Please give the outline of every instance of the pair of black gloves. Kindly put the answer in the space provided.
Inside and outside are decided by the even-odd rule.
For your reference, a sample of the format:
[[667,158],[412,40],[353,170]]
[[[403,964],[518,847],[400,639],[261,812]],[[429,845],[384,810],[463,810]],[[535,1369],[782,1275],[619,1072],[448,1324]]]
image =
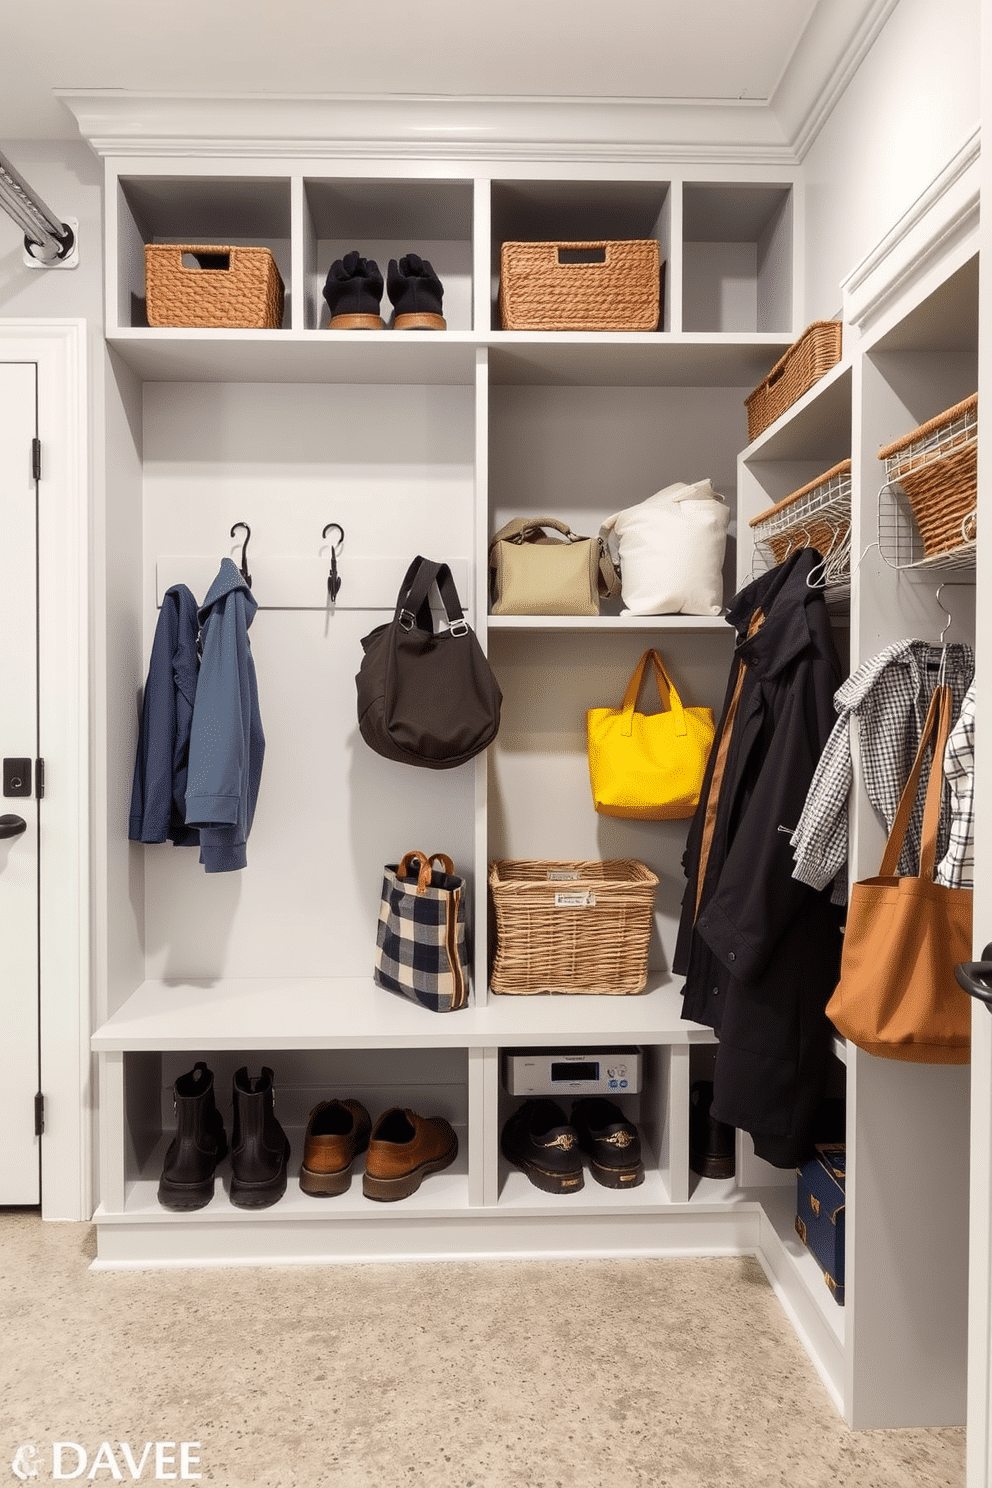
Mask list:
[[[412,327],[407,317],[413,317],[429,328],[444,328],[442,309],[443,287],[430,262],[412,252],[398,259],[389,259],[386,287],[394,309],[394,327],[399,328]],[[376,260],[362,257],[357,250],[332,263],[324,288],[324,297],[330,312],[332,328],[336,319],[354,316],[379,318],[384,282]],[[440,320],[442,325],[429,324],[433,320]]]

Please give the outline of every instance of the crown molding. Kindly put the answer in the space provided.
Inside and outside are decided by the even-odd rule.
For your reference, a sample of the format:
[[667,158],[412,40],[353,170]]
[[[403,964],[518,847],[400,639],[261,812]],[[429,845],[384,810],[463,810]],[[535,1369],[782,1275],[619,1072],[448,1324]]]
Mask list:
[[981,131],[976,128],[881,240],[870,251],[842,282],[845,322],[866,333],[907,285],[920,279],[935,262],[946,260],[955,246],[977,236],[979,218]]
[[816,6],[769,99],[680,99],[615,97],[353,94],[316,95],[143,93],[120,89],[56,90],[56,95],[75,118],[82,136],[100,156],[209,158],[224,157],[450,160],[732,163],[797,166],[804,156],[898,4],[898,0],[831,0]]
[[770,98],[768,103],[799,162],[803,159],[877,39],[900,0],[832,0],[830,5],[816,7]]
[[538,98],[353,95],[324,96],[143,94],[117,90],[64,90],[57,95],[75,117],[81,134],[100,156],[274,157],[279,158],[416,158],[420,160],[591,160],[620,162],[727,161],[794,165],[794,153],[767,105],[757,100],[666,100],[610,98]]

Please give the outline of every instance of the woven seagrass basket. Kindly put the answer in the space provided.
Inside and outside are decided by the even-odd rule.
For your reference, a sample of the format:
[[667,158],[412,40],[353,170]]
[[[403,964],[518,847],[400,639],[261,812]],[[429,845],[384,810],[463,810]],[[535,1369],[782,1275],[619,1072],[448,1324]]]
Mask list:
[[534,994],[543,992],[620,995],[640,992],[646,984],[648,950],[653,924],[657,877],[642,863],[632,860],[502,860],[491,863],[489,878],[497,922],[496,951],[490,984],[495,993]]
[[280,327],[283,311],[283,284],[271,252],[264,248],[222,245],[145,244],[147,319],[151,327],[201,327],[221,329],[256,329]]
[[977,537],[977,454],[978,398],[977,393],[926,422],[907,435],[879,450],[879,458],[885,463],[887,482],[897,483],[907,494],[927,558],[950,552]]
[[566,242],[504,242],[501,247],[499,307],[502,328],[512,330],[551,330],[652,331],[658,329],[660,298],[659,243],[652,240],[593,240]]
[[765,378],[745,400],[748,420],[749,440],[753,440],[779,417],[840,360],[842,345],[842,323],[837,321],[816,321],[811,324],[773,367]]

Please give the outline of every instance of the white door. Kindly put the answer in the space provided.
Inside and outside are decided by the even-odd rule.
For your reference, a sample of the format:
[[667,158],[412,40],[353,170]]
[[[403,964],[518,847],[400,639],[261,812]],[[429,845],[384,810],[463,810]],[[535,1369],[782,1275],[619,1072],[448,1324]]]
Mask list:
[[40,754],[38,735],[37,483],[34,473],[34,440],[37,434],[37,370],[34,363],[0,363],[0,647],[0,754],[3,760],[3,794],[0,803],[0,1014],[4,1072],[0,1082],[0,1131],[3,1135],[0,1163],[0,1205],[34,1205],[40,1203],[40,1140],[35,1131],[35,1096],[40,1087],[39,998],[39,806],[35,764]]

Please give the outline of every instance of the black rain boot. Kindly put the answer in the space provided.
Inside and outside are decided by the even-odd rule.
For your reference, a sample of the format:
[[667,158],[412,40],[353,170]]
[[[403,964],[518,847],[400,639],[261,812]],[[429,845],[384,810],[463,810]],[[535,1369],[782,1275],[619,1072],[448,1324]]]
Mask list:
[[430,262],[411,252],[400,259],[389,261],[387,279],[388,295],[394,306],[393,328],[397,330],[421,329],[446,330],[446,322],[441,312],[442,306],[443,288]]
[[371,259],[366,260],[356,251],[352,251],[341,260],[333,261],[322,292],[330,312],[329,328],[337,330],[354,330],[385,329],[385,323],[379,312],[383,288],[383,279],[377,263]]
[[242,1066],[235,1074],[233,1084],[233,1123],[231,1152],[232,1174],[230,1197],[234,1205],[245,1208],[263,1208],[276,1203],[286,1190],[290,1144],[281,1125],[274,1115],[273,1070],[264,1066],[259,1076],[249,1076],[247,1068]]
[[701,1176],[716,1178],[729,1178],[735,1175],[736,1128],[713,1118],[710,1108],[713,1097],[713,1082],[708,1080],[698,1080],[692,1083],[690,1093],[690,1170]]
[[158,1190],[158,1201],[167,1209],[180,1211],[199,1209],[208,1204],[213,1197],[215,1169],[228,1150],[223,1120],[215,1104],[213,1075],[204,1062],[199,1060],[191,1071],[179,1077],[174,1084],[174,1104],[177,1120],[176,1134],[167,1149]]

